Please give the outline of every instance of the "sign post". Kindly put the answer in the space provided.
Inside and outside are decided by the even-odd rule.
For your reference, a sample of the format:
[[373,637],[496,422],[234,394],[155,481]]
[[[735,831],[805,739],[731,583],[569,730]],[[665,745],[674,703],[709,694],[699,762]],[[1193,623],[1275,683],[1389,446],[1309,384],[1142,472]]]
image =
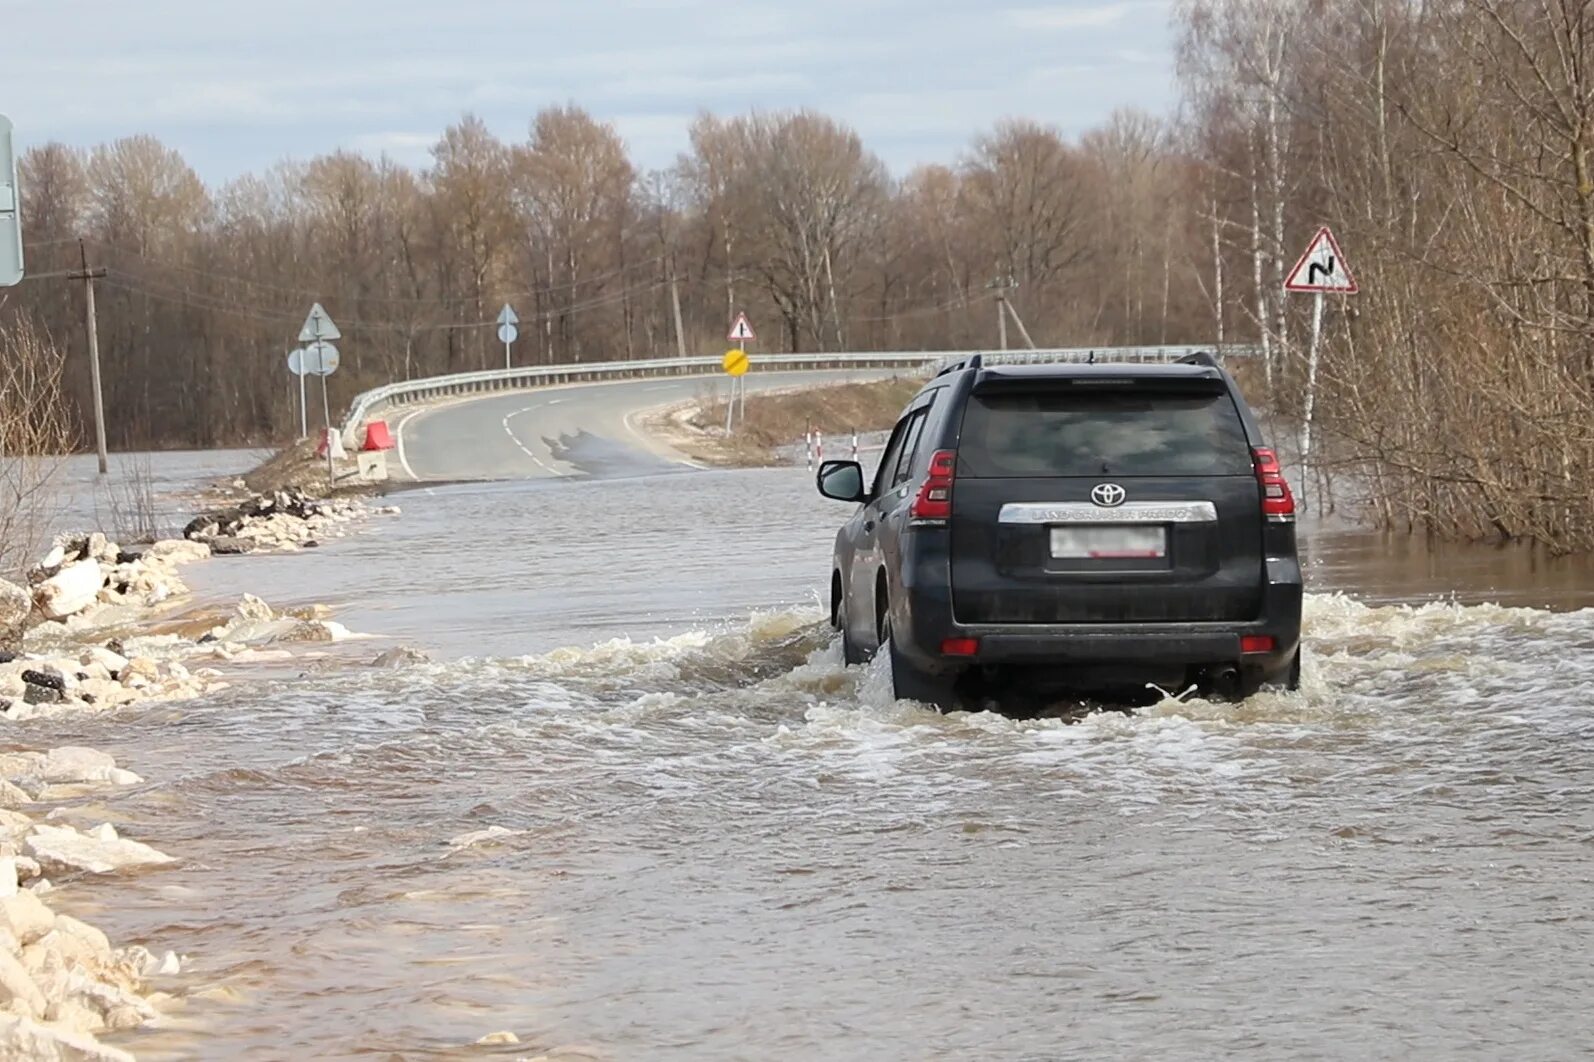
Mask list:
[[16,156],[13,140],[13,124],[4,114],[0,114],[0,287],[14,286],[23,279],[24,273],[20,194],[18,185]]
[[[726,352],[722,360],[722,369],[731,379],[730,400],[728,404],[726,430],[728,435],[732,430],[732,423],[736,408],[737,386],[740,381],[745,386],[743,380],[750,367],[750,358],[742,349],[735,348]],[[741,415],[745,418],[745,404]]]
[[298,377],[301,418],[301,440],[308,437],[305,377],[307,373],[304,348],[300,347],[289,352],[287,356],[288,365],[290,372]]
[[334,452],[330,436],[332,429],[327,384],[327,377],[338,368],[339,353],[329,340],[342,338],[341,332],[318,301],[313,306],[299,335],[299,342],[308,344],[301,358],[301,365],[307,370],[320,376],[326,437],[329,478],[329,486],[335,481]]
[[505,370],[512,368],[511,355],[511,349],[512,345],[518,337],[518,317],[512,307],[506,303],[498,319],[498,336],[505,348]]
[[1331,293],[1354,295],[1359,292],[1359,287],[1332,232],[1326,225],[1319,229],[1287,277],[1284,290],[1291,293],[1305,293],[1315,295],[1308,353],[1308,377],[1300,438],[1301,460],[1304,467],[1310,455],[1315,393],[1325,295]]
[[[745,352],[747,345],[756,340],[756,335],[745,312],[739,312],[736,317],[726,337],[735,345],[735,349],[726,356],[726,371],[732,375],[731,405],[734,409],[737,400],[738,386],[740,386],[741,406],[740,415],[745,419],[746,386],[744,377],[750,362]],[[732,371],[729,364],[731,353],[741,353],[744,364],[740,371]]]

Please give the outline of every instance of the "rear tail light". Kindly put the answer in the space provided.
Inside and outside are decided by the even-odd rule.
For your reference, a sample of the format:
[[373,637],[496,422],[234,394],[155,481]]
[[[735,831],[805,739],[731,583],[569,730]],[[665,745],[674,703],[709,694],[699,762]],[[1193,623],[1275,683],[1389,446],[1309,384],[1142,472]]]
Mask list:
[[913,521],[944,521],[949,519],[951,511],[951,494],[955,476],[956,452],[952,450],[939,450],[932,455],[926,480],[920,488],[909,511]]
[[977,654],[979,646],[979,640],[975,638],[947,638],[941,644],[941,653],[946,656],[971,657]]
[[1255,472],[1262,496],[1262,512],[1270,519],[1281,521],[1291,521],[1295,517],[1296,507],[1292,492],[1284,477],[1276,454],[1273,450],[1265,448],[1254,448],[1252,453]]
[[1247,635],[1241,637],[1241,654],[1252,654],[1272,652],[1276,646],[1276,640],[1270,635]]

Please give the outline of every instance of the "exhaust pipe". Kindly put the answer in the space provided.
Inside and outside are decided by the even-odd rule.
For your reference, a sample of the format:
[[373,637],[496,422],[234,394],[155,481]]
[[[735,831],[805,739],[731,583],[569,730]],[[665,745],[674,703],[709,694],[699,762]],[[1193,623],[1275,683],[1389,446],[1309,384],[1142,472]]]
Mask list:
[[1234,699],[1240,693],[1241,679],[1238,667],[1234,665],[1219,665],[1208,670],[1205,685],[1213,693],[1225,699]]

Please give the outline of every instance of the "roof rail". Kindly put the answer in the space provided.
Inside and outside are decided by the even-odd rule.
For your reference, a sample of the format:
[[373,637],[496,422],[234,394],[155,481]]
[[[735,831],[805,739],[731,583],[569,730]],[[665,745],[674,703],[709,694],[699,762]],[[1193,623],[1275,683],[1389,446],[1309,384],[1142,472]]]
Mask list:
[[981,354],[976,353],[942,367],[936,374],[937,377],[966,369],[977,369],[983,366],[983,358]]
[[1198,365],[1215,368],[1221,367],[1212,353],[1204,351],[1199,351],[1180,358],[1178,363],[1183,364]]

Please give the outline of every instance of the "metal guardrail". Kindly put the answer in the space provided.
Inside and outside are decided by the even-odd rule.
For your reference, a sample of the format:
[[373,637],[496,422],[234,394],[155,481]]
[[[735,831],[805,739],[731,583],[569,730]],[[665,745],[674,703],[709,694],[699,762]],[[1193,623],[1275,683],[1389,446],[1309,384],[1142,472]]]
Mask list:
[[[340,427],[347,446],[357,445],[358,428],[386,409],[445,397],[601,380],[711,374],[721,371],[721,357],[672,358],[534,366],[447,375],[393,383],[357,395]],[[928,369],[978,353],[990,364],[1022,364],[1095,361],[1116,362],[1168,362],[1201,351],[1215,352],[1224,358],[1256,356],[1257,346],[1179,346],[1064,348],[1012,351],[854,352],[787,354],[762,353],[755,356],[755,371],[893,368],[908,370]]]

